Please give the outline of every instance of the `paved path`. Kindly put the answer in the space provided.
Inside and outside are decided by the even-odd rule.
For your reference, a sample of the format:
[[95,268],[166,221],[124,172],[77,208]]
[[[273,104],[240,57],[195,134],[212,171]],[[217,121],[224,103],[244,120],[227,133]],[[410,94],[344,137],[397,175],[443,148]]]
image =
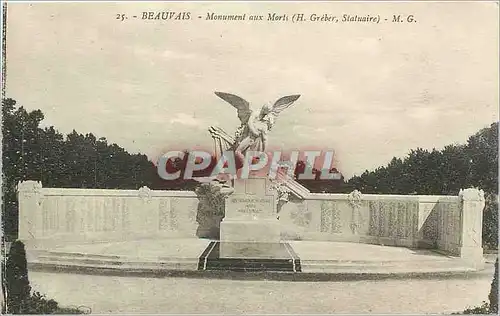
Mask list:
[[435,313],[449,313],[463,310],[467,307],[479,304],[488,297],[494,267],[489,263],[487,269],[475,279],[358,281],[352,282],[301,282],[232,280],[212,279],[118,277],[54,273],[30,272],[29,277],[33,288],[56,300],[62,305],[84,305],[90,307],[93,313],[266,313]]

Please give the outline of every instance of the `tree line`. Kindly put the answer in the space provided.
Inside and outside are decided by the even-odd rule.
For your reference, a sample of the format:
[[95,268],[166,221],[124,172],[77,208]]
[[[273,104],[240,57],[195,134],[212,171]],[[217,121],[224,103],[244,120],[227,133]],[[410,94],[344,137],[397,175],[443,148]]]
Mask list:
[[457,195],[460,189],[475,187],[483,189],[486,193],[498,194],[498,121],[469,137],[466,144],[451,144],[440,150],[435,149],[429,150],[418,148],[412,151],[403,159],[394,157],[386,166],[380,167],[372,171],[367,170],[359,176],[354,176],[348,181],[349,185],[365,193],[402,194],[416,194]]
[[105,137],[98,138],[91,133],[81,134],[74,131],[65,136],[52,126],[43,128],[39,125],[45,117],[40,110],[28,111],[22,106],[16,106],[16,101],[12,99],[2,99],[2,106],[2,173],[2,180],[3,200],[2,209],[4,234],[8,238],[15,239],[17,235],[18,216],[17,203],[17,182],[28,180],[41,181],[43,187],[121,189],[137,189],[143,186],[147,186],[153,189],[194,189],[195,185],[194,181],[185,181],[180,184],[175,181],[162,181],[157,174],[156,166],[143,154],[131,154],[116,144],[109,144]]
[[420,148],[413,150],[404,158],[393,158],[386,166],[380,167],[372,171],[367,170],[359,176],[352,177],[343,188],[348,190],[357,189],[364,193],[393,194],[458,195],[460,189],[475,187],[485,191],[485,200],[486,204],[483,215],[483,247],[491,249],[498,249],[498,122],[494,122],[488,128],[484,128],[468,138],[466,144],[451,144],[440,150],[435,149],[427,150]]

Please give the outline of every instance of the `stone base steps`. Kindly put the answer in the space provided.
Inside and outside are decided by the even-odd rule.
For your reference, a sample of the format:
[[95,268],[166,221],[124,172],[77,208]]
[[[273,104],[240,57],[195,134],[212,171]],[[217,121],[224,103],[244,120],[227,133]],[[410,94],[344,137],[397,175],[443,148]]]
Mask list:
[[43,269],[44,267],[61,268],[68,271],[77,270],[93,269],[124,270],[124,271],[133,270],[145,271],[149,270],[153,271],[158,270],[197,270],[197,261],[193,261],[191,264],[186,262],[135,262],[137,263],[131,262],[95,262],[87,261],[75,262],[60,260],[35,260],[28,263],[28,267],[34,268],[34,270]]
[[350,266],[339,266],[331,265],[327,266],[323,265],[309,265],[303,266],[303,270],[309,273],[357,273],[362,274],[366,273],[371,274],[414,273],[430,273],[453,272],[475,272],[475,269],[463,266],[456,266],[452,267],[448,266],[440,267],[421,267],[417,268],[393,265],[394,266],[376,267]]
[[41,267],[45,265],[54,267],[58,266],[70,268],[75,267],[95,268],[118,269],[155,269],[166,270],[170,269],[175,270],[197,270],[198,258],[186,258],[148,257],[144,258],[115,255],[88,254],[82,253],[61,252],[53,251],[35,251],[32,259],[28,259],[28,264],[34,267]]
[[102,274],[123,274],[134,273],[138,275],[160,274],[165,275],[178,272],[196,272],[196,276],[210,275],[228,272],[249,273],[249,277],[264,274],[269,277],[268,273],[289,273],[293,279],[300,278],[308,279],[316,275],[322,275],[321,278],[325,278],[336,276],[341,278],[354,279],[362,278],[367,279],[383,275],[387,276],[412,277],[420,275],[428,275],[473,274],[476,270],[466,265],[458,258],[451,259],[447,258],[443,259],[408,261],[374,261],[362,260],[356,261],[334,260],[300,260],[300,272],[294,272],[287,267],[290,263],[284,264],[278,263],[274,269],[260,267],[258,262],[228,269],[229,262],[207,262],[211,267],[205,271],[199,271],[203,260],[196,258],[157,257],[141,258],[113,255],[92,254],[51,251],[37,251],[36,256],[28,259],[28,268],[35,270],[48,270],[92,274],[97,271]]
[[347,261],[325,260],[302,260],[301,263],[303,271],[313,273],[401,273],[430,273],[453,272],[473,272],[479,270],[469,265],[465,262],[458,258],[453,259],[431,260],[401,261],[366,261],[362,260],[358,261]]
[[79,253],[66,253],[44,252],[46,253],[41,253],[36,256],[36,259],[41,261],[46,260],[64,261],[73,262],[81,262],[88,261],[92,263],[95,262],[101,262],[105,263],[116,262],[143,263],[170,262],[170,261],[187,262],[194,262],[195,258],[164,257],[133,257],[129,256],[109,255],[111,256],[103,255],[99,255]]
[[325,260],[320,260],[316,261],[312,260],[301,260],[301,263],[304,270],[319,270],[317,269],[326,270],[350,269],[371,270],[380,270],[403,269],[419,271],[421,269],[438,269],[442,268],[449,269],[454,268],[468,270],[473,268],[468,266],[458,258],[453,260],[434,260],[422,261],[422,260],[413,262],[409,261],[347,261]]

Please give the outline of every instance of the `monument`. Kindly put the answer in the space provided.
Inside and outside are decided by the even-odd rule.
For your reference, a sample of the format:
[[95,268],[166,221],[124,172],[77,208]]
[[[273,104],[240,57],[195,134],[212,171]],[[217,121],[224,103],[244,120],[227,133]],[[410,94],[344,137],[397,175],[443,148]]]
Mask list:
[[[280,242],[280,227],[277,216],[278,194],[273,188],[271,181],[266,174],[249,173],[248,178],[231,180],[231,185],[235,191],[226,198],[225,211],[225,217],[220,226],[220,258],[248,258],[277,259],[283,256],[287,259],[287,247]],[[301,95],[286,96],[279,99],[273,104],[265,104],[258,113],[251,110],[249,102],[235,95],[221,92],[216,92],[215,94],[236,108],[241,124],[233,137],[219,128],[211,126],[209,130],[215,142],[217,157],[222,156],[225,151],[232,151],[240,157],[245,157],[248,152],[264,152],[267,146],[268,134],[277,118],[282,111],[292,105]]]
[[[462,189],[457,196],[363,194],[356,190],[349,194],[329,193],[314,193],[300,187],[293,179],[280,176],[275,164],[267,175],[264,160],[253,161],[256,152],[263,153],[267,146],[267,135],[279,114],[298,99],[297,95],[282,98],[256,112],[251,111],[248,102],[234,95],[218,93],[220,97],[234,105],[242,122],[234,137],[215,127],[209,128],[222,161],[235,152],[245,159],[237,174],[237,164],[233,163],[229,174],[237,176],[225,181],[221,179],[201,185],[197,192],[174,190],[154,190],[144,187],[134,190],[67,188],[44,188],[40,181],[23,181],[18,184],[19,218],[19,239],[25,243],[30,264],[54,267],[98,268],[122,270],[127,273],[132,269],[161,271],[165,270],[275,272],[336,273],[340,272],[375,273],[387,270],[421,272],[422,264],[429,264],[426,271],[443,271],[443,267],[465,271],[482,269],[484,263],[482,244],[482,213],[485,206],[484,192],[476,188]],[[381,245],[380,251],[397,255],[390,265],[368,264],[364,258],[371,247],[356,248],[356,243]],[[387,249],[387,245],[412,248],[401,258],[398,254],[406,250]],[[444,253],[447,257],[431,254],[426,250],[414,256],[419,247]],[[221,167],[219,161],[209,178],[213,180]],[[205,153],[198,170],[203,167],[204,157],[211,158],[210,153]],[[358,252],[344,251],[354,247]],[[197,159],[187,160],[195,165]],[[249,166],[250,156],[254,169]],[[158,170],[166,169],[159,165]],[[218,236],[210,235],[215,231]]]

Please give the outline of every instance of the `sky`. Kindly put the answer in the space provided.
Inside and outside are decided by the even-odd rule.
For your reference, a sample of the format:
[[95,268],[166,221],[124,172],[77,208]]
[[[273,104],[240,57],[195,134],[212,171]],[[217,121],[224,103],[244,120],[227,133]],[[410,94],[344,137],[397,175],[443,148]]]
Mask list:
[[[393,156],[403,157],[414,148],[440,148],[453,143],[464,143],[470,135],[498,120],[498,6],[493,2],[425,3],[158,3],[8,3],[6,95],[28,109],[41,109],[45,115],[44,126],[52,125],[61,132],[93,133],[123,147],[131,153],[142,152],[154,160],[165,151],[199,148],[212,150],[213,143],[207,130],[210,125],[219,126],[232,135],[239,125],[236,110],[215,95],[214,91],[233,93],[246,99],[256,109],[285,95],[300,94],[300,99],[291,107],[282,112],[270,134],[269,147],[285,150],[336,150],[336,168],[348,177],[387,164]],[[218,14],[264,14],[274,12],[286,14],[378,15],[392,19],[392,14],[415,15],[416,23],[303,23],[255,21],[208,21],[204,18],[209,11]],[[193,18],[188,21],[152,21],[140,19],[144,11],[190,12]],[[119,13],[139,17],[121,21],[115,19]]]

